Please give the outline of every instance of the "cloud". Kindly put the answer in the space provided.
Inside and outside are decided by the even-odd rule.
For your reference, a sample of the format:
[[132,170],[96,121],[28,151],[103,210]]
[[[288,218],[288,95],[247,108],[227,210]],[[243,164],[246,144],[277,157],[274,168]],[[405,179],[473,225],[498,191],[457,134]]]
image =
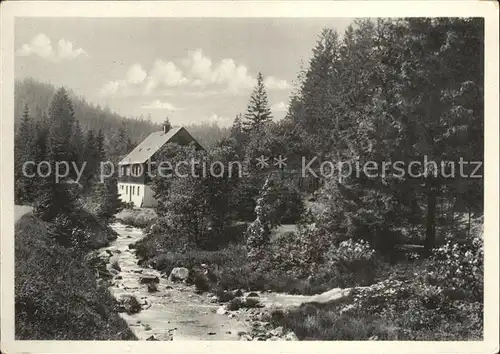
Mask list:
[[288,108],[286,104],[282,101],[280,101],[271,106],[271,110],[277,112],[283,112],[287,111]]
[[180,86],[186,84],[188,81],[179,68],[172,62],[167,62],[160,60],[156,60],[148,73],[143,68],[140,64],[137,63],[130,66],[125,75],[125,79],[113,80],[107,83],[100,89],[100,93],[105,96],[119,95],[124,96],[139,95],[137,96],[145,95],[147,96],[168,88]]
[[116,81],[111,81],[107,83],[102,87],[100,91],[102,95],[107,96],[115,95],[120,89],[126,87],[128,83],[124,80],[114,80]]
[[[215,66],[211,59],[203,53],[202,49],[197,49],[189,52],[187,58],[183,60],[183,64],[187,68],[188,74],[191,78],[191,82],[192,86],[201,87],[205,87],[211,85],[220,85],[225,86],[226,90],[232,93],[237,93],[242,91],[246,92],[256,85],[256,79],[249,72],[248,68],[244,65],[236,63],[234,59],[230,58],[223,59]],[[265,79],[265,86],[270,90],[285,90],[292,87],[287,81],[276,78],[271,75]]]
[[167,110],[174,111],[183,110],[183,108],[179,108],[168,102],[163,102],[159,100],[155,100],[147,104],[142,106],[141,108],[145,109],[162,110]]
[[43,33],[39,33],[32,38],[29,43],[24,44],[15,52],[19,56],[28,56],[35,55],[53,62],[58,62],[62,60],[70,60],[82,56],[88,56],[87,52],[81,48],[74,48],[73,43],[65,39],[60,39],[55,47],[53,47],[50,38]]
[[146,84],[144,88],[144,93],[147,94],[152,93],[155,89],[159,88],[170,87],[178,86],[186,84],[188,81],[181,70],[171,61],[166,62],[162,60],[156,60],[154,63],[152,68],[146,78]]
[[206,121],[207,121],[210,123],[215,123],[222,127],[227,127],[232,125],[234,119],[222,116],[218,116],[216,113],[212,113],[208,118]]
[[129,69],[126,76],[127,77],[127,81],[131,83],[132,84],[139,84],[143,82],[147,75],[146,70],[145,72],[140,64],[133,64]]
[[[256,84],[256,80],[245,65],[237,63],[233,58],[225,58],[214,64],[211,58],[205,55],[201,49],[190,50],[182,62],[182,69],[173,62],[157,59],[147,73],[140,64],[134,64],[128,70],[124,79],[110,81],[100,89],[102,95],[135,95],[154,96],[158,97],[172,88],[177,88],[182,86],[183,90],[177,90],[176,94],[202,98],[214,94],[247,94]],[[264,82],[268,90],[286,90],[291,87],[286,80],[279,79],[273,76],[268,76]]]
[[285,80],[278,79],[272,76],[268,76],[264,81],[264,84],[268,90],[286,90],[291,88],[291,85]]

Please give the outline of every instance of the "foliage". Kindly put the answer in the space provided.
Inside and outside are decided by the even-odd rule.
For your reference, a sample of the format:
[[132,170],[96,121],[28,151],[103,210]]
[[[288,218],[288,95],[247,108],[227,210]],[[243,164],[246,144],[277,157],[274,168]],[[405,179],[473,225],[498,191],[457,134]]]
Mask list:
[[[143,117],[134,117],[126,118],[110,111],[109,108],[99,106],[88,102],[82,97],[77,97],[73,92],[69,91],[67,93],[73,104],[75,116],[78,118],[81,129],[84,134],[89,130],[97,131],[102,130],[107,150],[111,156],[118,156],[129,152],[133,146],[133,142],[141,141],[152,132],[160,130],[159,126],[152,123]],[[15,82],[15,97],[14,101],[15,105],[14,109],[16,118],[15,124],[18,125],[25,105],[27,105],[32,117],[35,122],[42,121],[44,116],[48,114],[49,106],[57,89],[52,85],[39,82],[31,78],[27,78]]]
[[264,84],[262,73],[259,72],[257,78],[257,83],[250,97],[250,101],[248,106],[247,111],[244,116],[245,120],[242,122],[244,131],[247,133],[251,133],[258,132],[266,123],[271,121],[272,119],[271,111],[268,104],[267,93]]
[[223,139],[228,137],[229,133],[228,128],[222,127],[214,122],[202,122],[200,123],[187,125],[186,128],[197,142],[198,142],[206,149],[210,149]]
[[145,228],[152,225],[157,219],[157,215],[153,209],[146,209],[148,208],[141,209],[125,208],[118,212],[115,216],[116,219],[122,222],[127,225],[141,228]]
[[32,216],[25,216],[16,224],[15,241],[15,330],[16,340],[119,340],[136,339],[124,321],[113,311],[114,301],[111,295],[105,287],[96,285],[96,280],[90,269],[85,266],[81,254],[69,252],[52,241],[43,223]]
[[255,210],[256,218],[249,226],[246,232],[246,244],[249,254],[251,260],[260,259],[269,243],[271,233],[271,229],[279,225],[276,216],[276,211],[273,207],[273,203],[277,196],[274,190],[274,182],[271,176],[268,176],[257,199]]
[[192,168],[179,169],[178,173],[172,173],[169,177],[158,175],[153,178],[151,185],[158,203],[156,209],[161,223],[171,229],[188,243],[203,247],[215,242],[215,238],[222,234],[225,226],[230,222],[232,212],[229,198],[237,179],[233,175],[238,173],[231,168],[230,162],[234,160],[234,153],[230,144],[222,140],[218,145],[208,152],[196,150],[193,146],[186,146],[168,145],[159,155],[159,161],[167,161],[173,166],[181,166],[180,162],[192,164]]

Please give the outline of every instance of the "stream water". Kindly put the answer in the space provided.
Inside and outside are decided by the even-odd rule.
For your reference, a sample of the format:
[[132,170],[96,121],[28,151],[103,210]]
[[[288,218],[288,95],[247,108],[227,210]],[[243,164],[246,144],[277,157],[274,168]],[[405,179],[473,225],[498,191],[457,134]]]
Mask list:
[[[142,305],[142,310],[138,313],[129,315],[125,313],[120,314],[128,324],[131,329],[140,340],[144,340],[152,336],[159,340],[238,340],[240,332],[249,332],[251,328],[251,321],[248,315],[241,313],[230,316],[215,313],[220,304],[211,303],[209,295],[195,293],[194,288],[181,283],[170,282],[165,275],[156,270],[138,266],[138,260],[135,254],[128,246],[144,237],[142,230],[124,225],[120,223],[110,225],[118,234],[118,238],[109,245],[101,250],[111,254],[109,262],[117,262],[121,269],[118,274],[114,276],[110,290],[114,297],[119,298],[122,294],[134,295]],[[297,306],[305,302],[329,300],[343,296],[348,289],[333,289],[328,292],[314,296],[306,296],[268,293],[260,294],[260,301],[267,307],[272,305],[283,306]],[[149,293],[147,285],[139,283],[142,275],[151,275],[159,277],[158,292]]]

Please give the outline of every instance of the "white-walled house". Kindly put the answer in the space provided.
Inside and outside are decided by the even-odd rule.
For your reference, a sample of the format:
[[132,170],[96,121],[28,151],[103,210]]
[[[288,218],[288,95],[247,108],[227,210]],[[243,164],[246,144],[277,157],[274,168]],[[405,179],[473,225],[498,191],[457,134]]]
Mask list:
[[173,143],[181,145],[187,145],[194,142],[196,146],[202,149],[201,145],[194,139],[184,127],[173,128],[167,131],[166,127],[161,131],[153,132],[124,158],[119,163],[118,192],[122,201],[127,202],[131,202],[137,207],[142,207],[146,208],[155,206],[154,192],[149,185],[150,179],[147,166],[147,161],[156,162],[155,155],[166,143]]

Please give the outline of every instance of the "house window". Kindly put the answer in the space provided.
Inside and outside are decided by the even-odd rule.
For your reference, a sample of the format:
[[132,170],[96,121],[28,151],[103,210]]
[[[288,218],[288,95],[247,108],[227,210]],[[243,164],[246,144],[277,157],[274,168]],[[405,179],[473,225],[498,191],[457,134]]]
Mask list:
[[137,195],[140,195],[139,187],[140,188],[138,185],[137,190]]
[[132,186],[132,190],[131,194],[134,195],[135,190],[135,186]]

